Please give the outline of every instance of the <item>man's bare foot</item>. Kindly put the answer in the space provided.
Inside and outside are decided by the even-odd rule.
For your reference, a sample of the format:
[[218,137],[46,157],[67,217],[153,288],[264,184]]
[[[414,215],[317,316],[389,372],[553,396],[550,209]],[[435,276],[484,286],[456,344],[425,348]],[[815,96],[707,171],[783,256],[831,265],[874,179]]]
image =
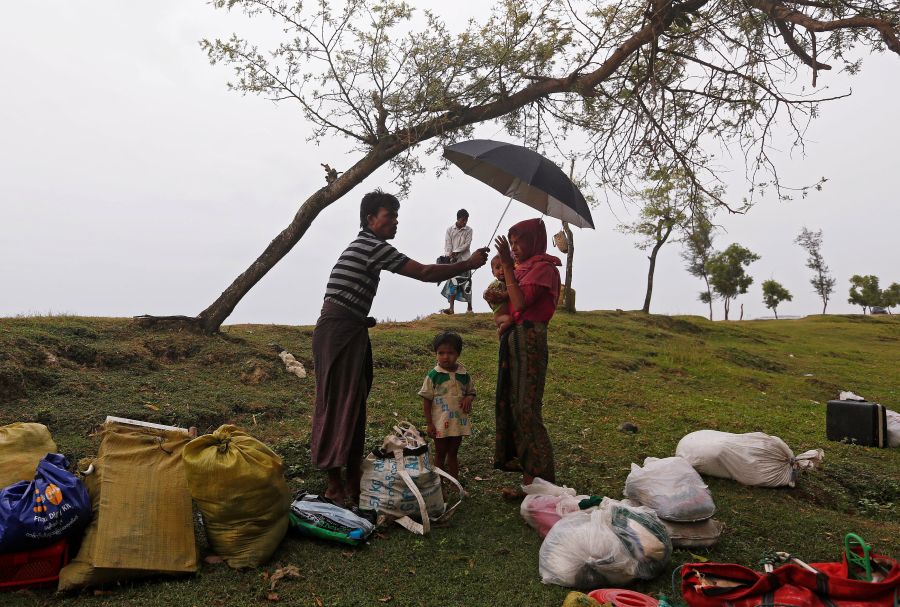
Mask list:
[[323,496],[328,499],[339,505],[344,506],[347,499],[347,494],[342,490],[333,491],[329,489],[324,492]]

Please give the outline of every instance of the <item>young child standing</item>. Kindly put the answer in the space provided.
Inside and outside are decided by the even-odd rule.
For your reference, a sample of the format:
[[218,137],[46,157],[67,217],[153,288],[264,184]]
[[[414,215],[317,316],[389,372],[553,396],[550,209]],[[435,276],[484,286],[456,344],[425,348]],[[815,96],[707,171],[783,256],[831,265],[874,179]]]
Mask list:
[[431,344],[437,359],[437,364],[426,376],[422,387],[418,393],[423,398],[423,410],[427,423],[428,434],[435,439],[436,454],[434,463],[455,478],[459,476],[458,452],[463,436],[471,435],[469,416],[476,393],[473,380],[458,360],[463,348],[462,338],[454,332],[444,332],[437,335]]
[[497,328],[498,336],[503,334],[511,325],[513,321],[509,308],[509,295],[506,288],[504,271],[502,265],[499,255],[495,255],[490,261],[492,274],[495,276],[495,280],[488,286],[483,295],[483,297],[490,306],[494,314],[494,321]]

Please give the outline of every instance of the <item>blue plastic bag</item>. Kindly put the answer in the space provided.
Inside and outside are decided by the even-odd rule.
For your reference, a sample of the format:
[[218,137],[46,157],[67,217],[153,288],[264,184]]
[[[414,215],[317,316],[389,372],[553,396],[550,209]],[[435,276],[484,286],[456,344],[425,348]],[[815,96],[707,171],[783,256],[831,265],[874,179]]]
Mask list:
[[92,514],[90,497],[83,483],[74,475],[67,471],[68,463],[62,454],[47,454],[37,466],[35,477],[31,482],[21,481],[0,490],[0,553],[32,550],[50,545],[69,535],[80,532],[89,523]]

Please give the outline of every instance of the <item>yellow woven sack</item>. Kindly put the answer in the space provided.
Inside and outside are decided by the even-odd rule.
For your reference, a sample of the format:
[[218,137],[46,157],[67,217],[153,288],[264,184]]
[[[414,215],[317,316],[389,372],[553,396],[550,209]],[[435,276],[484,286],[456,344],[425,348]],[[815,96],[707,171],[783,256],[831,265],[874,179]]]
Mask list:
[[607,604],[602,604],[589,596],[580,592],[572,591],[566,597],[562,606],[563,607],[600,607]]
[[214,433],[196,438],[185,447],[183,455],[188,484],[192,496],[202,514],[208,540],[214,552],[234,568],[256,567],[269,559],[278,547],[288,529],[290,496],[283,474],[283,460],[264,444],[232,425],[222,425]]
[[50,453],[57,453],[57,448],[47,427],[43,424],[19,422],[0,427],[0,489],[23,480],[30,481],[34,479],[37,465],[43,457]]
[[83,477],[92,500],[94,517],[77,556],[60,573],[59,590],[63,591],[143,575],[164,573],[171,574],[196,572],[197,567],[197,552],[193,529],[192,508],[182,461],[182,451],[191,438],[184,432],[146,428],[109,423],[103,426],[101,442],[92,473]]

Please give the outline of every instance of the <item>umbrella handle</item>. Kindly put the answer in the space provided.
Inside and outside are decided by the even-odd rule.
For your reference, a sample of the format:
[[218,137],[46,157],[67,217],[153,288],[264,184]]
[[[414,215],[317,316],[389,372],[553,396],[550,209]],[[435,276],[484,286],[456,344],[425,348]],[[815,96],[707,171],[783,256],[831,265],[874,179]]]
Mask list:
[[489,240],[489,249],[494,240],[494,239],[505,216],[511,204],[512,197],[510,197],[506,206],[499,220],[496,225],[492,235]]

